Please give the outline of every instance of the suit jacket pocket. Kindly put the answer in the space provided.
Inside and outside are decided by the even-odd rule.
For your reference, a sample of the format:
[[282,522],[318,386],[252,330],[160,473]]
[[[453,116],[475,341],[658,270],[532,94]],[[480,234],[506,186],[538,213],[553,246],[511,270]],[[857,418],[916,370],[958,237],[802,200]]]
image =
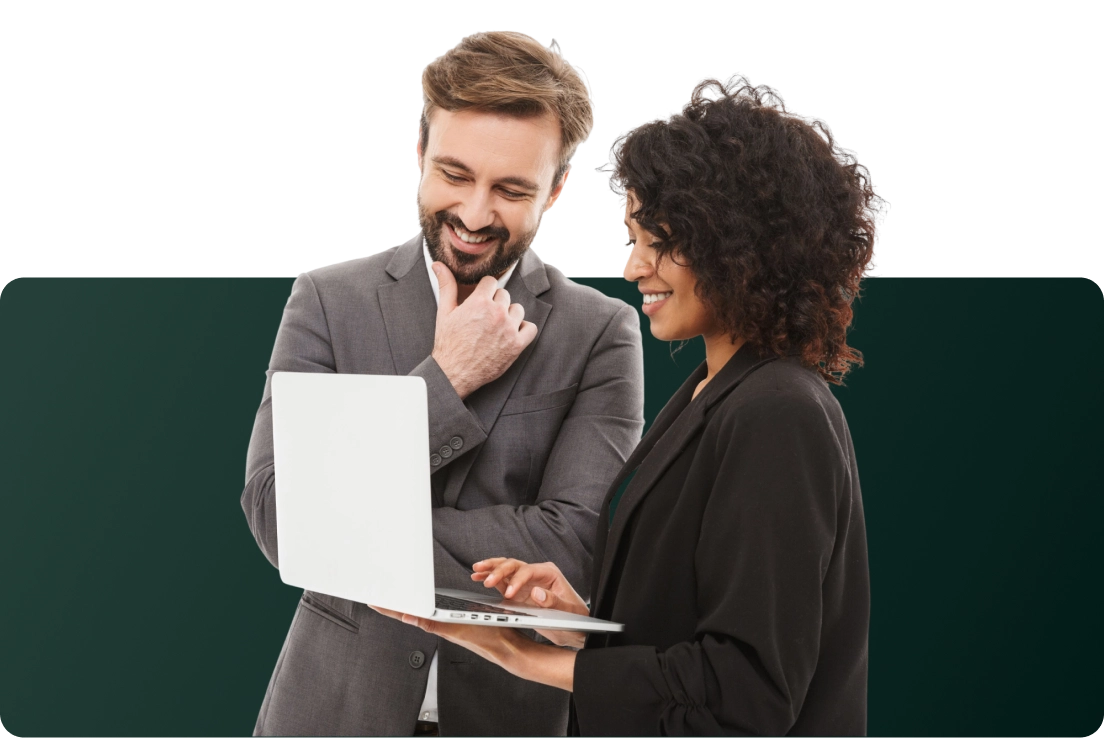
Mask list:
[[305,591],[300,604],[308,610],[354,633],[359,632],[359,625],[356,621],[340,612],[324,600],[326,596],[307,591]]
[[506,402],[500,415],[505,416],[540,411],[570,405],[573,401],[577,392],[578,384],[551,393],[511,398]]

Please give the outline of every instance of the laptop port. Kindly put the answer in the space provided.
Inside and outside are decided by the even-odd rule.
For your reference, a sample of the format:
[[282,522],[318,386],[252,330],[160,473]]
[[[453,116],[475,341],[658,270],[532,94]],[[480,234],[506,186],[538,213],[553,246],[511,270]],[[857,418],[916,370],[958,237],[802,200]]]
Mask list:
[[487,621],[491,620],[491,616],[489,615],[484,615],[484,620],[488,620]]
[[472,614],[471,617],[471,619],[476,620],[478,620],[478,615],[476,614]]
[[452,618],[458,618],[462,619],[466,617],[464,613],[451,613],[450,616]]
[[509,618],[506,616],[498,616],[496,621],[503,622],[508,622]]

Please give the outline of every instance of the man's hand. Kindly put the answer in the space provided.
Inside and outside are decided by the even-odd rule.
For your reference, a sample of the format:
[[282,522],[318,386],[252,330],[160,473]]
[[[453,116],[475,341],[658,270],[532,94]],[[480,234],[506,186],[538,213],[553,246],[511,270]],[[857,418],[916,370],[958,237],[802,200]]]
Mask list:
[[480,387],[500,377],[537,335],[537,326],[524,320],[524,308],[519,304],[511,304],[509,293],[496,287],[496,280],[490,276],[484,277],[462,305],[457,305],[457,283],[450,270],[439,262],[434,262],[432,268],[439,281],[439,302],[432,355],[462,400]]

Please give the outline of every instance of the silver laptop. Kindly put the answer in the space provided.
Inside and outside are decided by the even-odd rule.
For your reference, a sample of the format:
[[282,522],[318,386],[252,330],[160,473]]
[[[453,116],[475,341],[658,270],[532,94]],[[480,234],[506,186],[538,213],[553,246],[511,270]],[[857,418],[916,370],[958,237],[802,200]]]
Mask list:
[[286,584],[439,621],[495,626],[611,632],[622,631],[623,625],[560,611],[519,606],[503,600],[494,589],[485,594],[434,588],[427,396],[424,381],[419,377],[279,372],[272,377],[273,430],[280,576]]

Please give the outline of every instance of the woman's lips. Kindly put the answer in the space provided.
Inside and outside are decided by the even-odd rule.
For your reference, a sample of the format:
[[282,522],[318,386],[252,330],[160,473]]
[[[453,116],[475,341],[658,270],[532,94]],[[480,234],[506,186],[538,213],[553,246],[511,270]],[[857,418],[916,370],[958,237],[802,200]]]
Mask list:
[[668,297],[652,302],[643,304],[641,309],[644,314],[650,317],[663,307],[670,298],[670,294]]

